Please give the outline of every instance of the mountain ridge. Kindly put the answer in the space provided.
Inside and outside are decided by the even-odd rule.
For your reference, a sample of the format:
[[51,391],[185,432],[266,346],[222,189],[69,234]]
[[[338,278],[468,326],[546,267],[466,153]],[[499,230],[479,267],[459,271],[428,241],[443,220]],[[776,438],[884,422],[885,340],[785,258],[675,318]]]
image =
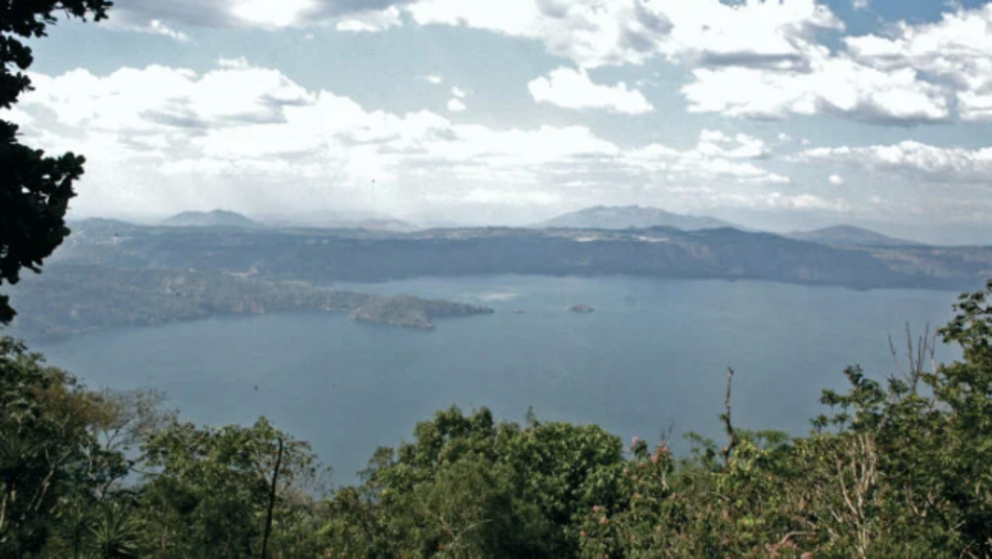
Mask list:
[[604,206],[600,205],[561,215],[536,224],[534,228],[571,228],[619,230],[665,226],[687,231],[691,231],[729,227],[740,229],[744,229],[732,223],[708,216],[696,216],[673,213],[659,208],[636,205],[626,206]]
[[60,262],[88,263],[123,268],[159,267],[181,269],[213,269],[231,274],[248,274],[267,281],[348,282],[378,282],[416,277],[509,274],[563,276],[621,275],[677,279],[765,280],[799,284],[844,286],[857,289],[890,288],[970,289],[992,274],[992,247],[853,247],[803,241],[772,233],[743,231],[729,227],[688,232],[670,227],[620,230],[584,229],[529,229],[501,227],[427,230],[409,233],[391,233],[362,230],[303,229],[133,228],[119,234],[104,227],[82,228],[56,254]]
[[837,246],[864,247],[895,247],[928,246],[924,243],[892,237],[866,228],[844,224],[808,231],[797,231],[788,233],[784,236],[793,239]]
[[209,212],[189,211],[182,212],[171,217],[162,222],[162,226],[171,227],[235,227],[256,229],[264,226],[242,214],[226,210],[216,209]]

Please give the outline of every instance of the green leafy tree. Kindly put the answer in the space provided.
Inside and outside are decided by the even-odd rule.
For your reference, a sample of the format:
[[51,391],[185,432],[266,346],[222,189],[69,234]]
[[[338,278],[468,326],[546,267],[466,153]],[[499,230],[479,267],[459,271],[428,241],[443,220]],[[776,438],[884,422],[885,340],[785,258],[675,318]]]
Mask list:
[[[0,120],[0,207],[0,287],[5,281],[15,285],[19,280],[22,267],[39,273],[43,259],[51,255],[69,233],[64,221],[69,202],[75,195],[73,184],[83,173],[84,158],[70,153],[57,157],[46,157],[42,151],[29,148],[18,141],[18,127],[12,123]],[[44,37],[48,26],[56,24],[56,13],[85,20],[89,15],[98,21],[106,17],[111,2],[104,0],[6,0],[0,10],[0,108],[11,108],[22,93],[31,89],[31,82],[25,72],[33,62],[33,52],[23,39]],[[7,296],[0,295],[0,325],[8,323],[16,316]]]
[[961,347],[963,360],[943,366],[934,365],[933,341],[926,335],[910,347],[908,368],[884,380],[874,380],[858,367],[847,368],[848,391],[824,391],[822,401],[832,411],[815,419],[813,432],[807,437],[791,439],[779,433],[753,433],[731,428],[728,413],[723,416],[731,443],[722,450],[704,440],[696,456],[674,463],[660,447],[649,457],[646,446],[634,445],[618,508],[595,507],[586,513],[582,527],[582,556],[619,558],[666,557],[819,558],[992,557],[992,473],[992,309],[992,282],[981,292],[963,295],[956,307],[957,315],[939,334],[945,342]]
[[137,550],[139,537],[136,523],[128,504],[120,500],[115,500],[99,504],[97,508],[95,520],[90,527],[92,555],[97,559],[129,559],[138,557]]
[[87,391],[69,373],[44,365],[40,355],[29,353],[23,343],[0,337],[0,478],[0,556],[16,558],[40,556],[72,503],[92,503],[99,499],[102,491],[128,472],[123,455],[99,445],[95,427],[106,415],[101,395]]
[[507,422],[496,422],[488,409],[481,409],[467,416],[455,407],[435,413],[433,420],[417,424],[412,442],[401,444],[397,450],[381,449],[371,462],[362,487],[338,491],[331,503],[331,520],[325,533],[328,548],[335,556],[398,557],[572,557],[580,542],[576,524],[583,508],[599,502],[611,507],[620,494],[623,457],[620,440],[596,427],[582,427],[559,423],[542,423],[532,419],[526,427]]
[[[228,426],[217,429],[202,429],[188,423],[176,422],[150,435],[143,444],[140,464],[147,481],[140,489],[139,521],[142,526],[144,557],[173,558],[235,558],[259,556],[275,463],[279,458],[279,439],[285,440],[285,451],[281,461],[277,498],[281,507],[287,506],[299,481],[317,475],[315,460],[307,445],[293,441],[261,418],[253,427]],[[279,519],[292,517],[280,511]]]
[[[30,353],[23,343],[6,337],[0,338],[0,557],[16,559],[40,558],[119,559],[134,557],[258,557],[269,504],[273,502],[273,534],[268,557],[274,559],[319,556],[318,532],[325,523],[314,497],[321,494],[317,467],[308,446],[290,439],[262,420],[253,426],[204,429],[178,422],[173,412],[161,410],[161,397],[154,393],[90,392],[69,373],[45,365],[41,355]],[[278,441],[286,442],[274,499],[270,501]],[[147,476],[142,484],[124,480],[130,472],[142,472]]]
[[579,543],[577,524],[583,512],[593,506],[615,507],[622,495],[623,447],[620,439],[597,426],[580,426],[556,422],[543,423],[532,417],[526,429],[518,429],[514,426],[506,430],[513,435],[504,438],[499,449],[499,461],[510,467],[514,482],[520,489],[525,500],[536,505],[544,518],[554,526],[554,531],[546,538],[551,556],[567,556],[575,554]]

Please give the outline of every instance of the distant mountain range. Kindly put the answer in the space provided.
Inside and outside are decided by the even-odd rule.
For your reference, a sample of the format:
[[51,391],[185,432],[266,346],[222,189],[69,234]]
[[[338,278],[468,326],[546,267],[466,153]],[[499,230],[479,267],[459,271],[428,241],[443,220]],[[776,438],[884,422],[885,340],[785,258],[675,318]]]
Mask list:
[[371,219],[345,220],[330,221],[325,227],[339,229],[359,229],[371,231],[402,232],[410,232],[420,230],[420,227],[397,219],[385,218],[369,218]]
[[661,209],[634,205],[635,206],[616,207],[598,206],[559,216],[536,225],[537,228],[568,228],[622,230],[634,228],[671,227],[685,231],[693,231],[728,227],[743,228],[722,220],[705,216],[693,216],[676,214]]
[[199,212],[191,211],[183,212],[164,221],[163,225],[169,227],[226,227],[249,228],[262,228],[261,224],[239,213],[222,210],[215,210],[210,212]]
[[[657,208],[634,205],[620,207],[598,206],[562,215],[536,225],[536,228],[623,230],[659,227],[670,227],[688,232],[731,227],[745,232],[750,229],[713,217],[682,215]],[[780,235],[791,239],[842,247],[898,247],[927,246],[923,243],[891,237],[868,229],[849,225],[838,225],[811,231],[798,231]]]
[[326,229],[349,229],[388,232],[409,232],[424,229],[417,224],[402,220],[389,215],[370,212],[350,211],[315,211],[288,215],[268,215],[260,216],[260,221],[271,227],[278,227],[289,228],[300,227]]
[[620,230],[563,228],[537,230],[494,227],[427,230],[407,234],[356,229],[272,228],[249,229],[142,227],[103,221],[73,223],[73,233],[55,255],[54,262],[125,268],[160,268],[210,270],[271,282],[300,281],[323,285],[332,282],[377,282],[428,276],[440,277],[506,274],[563,276],[603,276],[618,275],[679,279],[767,280],[790,283],[845,286],[859,289],[920,287],[958,291],[980,287],[992,273],[992,247],[864,246],[830,244],[826,234],[817,242],[727,228],[684,231],[670,226]]
[[[311,228],[365,231],[383,234],[398,234],[422,231],[427,228],[391,217],[371,214],[331,212],[310,215],[301,220],[291,220],[285,217],[264,219],[261,223],[238,213],[219,209],[209,212],[186,211],[165,220],[161,225],[165,227],[236,228],[247,229],[307,227]],[[539,229],[569,229],[621,231],[667,227],[687,232],[732,228],[746,232],[759,232],[714,217],[677,214],[658,208],[633,205],[621,207],[597,206],[562,215],[532,226]],[[927,247],[925,243],[892,237],[865,228],[844,224],[810,231],[795,231],[778,235],[789,239],[837,247],[874,248]],[[110,230],[121,232],[136,225],[116,220],[89,219],[84,221],[87,225],[83,231]],[[452,225],[445,227],[453,229],[471,229]]]
[[790,238],[827,245],[858,247],[897,247],[924,246],[924,244],[912,241],[890,237],[864,228],[846,225],[840,225],[806,232],[795,232],[784,235]]

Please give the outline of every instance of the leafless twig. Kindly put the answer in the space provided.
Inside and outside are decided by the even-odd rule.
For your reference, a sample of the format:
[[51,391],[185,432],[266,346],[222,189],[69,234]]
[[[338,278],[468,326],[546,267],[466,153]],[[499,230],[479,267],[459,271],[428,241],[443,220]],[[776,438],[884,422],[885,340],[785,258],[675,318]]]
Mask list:
[[731,416],[731,407],[732,385],[734,370],[728,367],[728,376],[725,400],[725,412],[720,417],[724,425],[728,440],[727,445],[723,448],[721,453],[723,457],[725,466],[729,466],[729,461],[733,451],[738,442],[736,432],[732,425]]

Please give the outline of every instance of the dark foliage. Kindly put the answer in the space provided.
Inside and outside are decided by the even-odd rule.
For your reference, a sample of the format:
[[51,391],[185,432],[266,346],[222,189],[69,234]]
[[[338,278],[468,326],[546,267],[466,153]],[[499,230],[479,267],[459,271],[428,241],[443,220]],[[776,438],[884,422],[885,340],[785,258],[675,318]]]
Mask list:
[[[51,255],[69,233],[64,221],[69,202],[74,196],[73,184],[83,173],[84,158],[70,153],[57,157],[46,157],[44,153],[21,144],[17,138],[18,127],[11,123],[0,120],[0,207],[0,287],[5,282],[13,284],[19,282],[21,269],[25,268],[38,273],[44,259]],[[32,52],[22,39],[44,37],[48,26],[55,24],[57,14],[84,19],[91,15],[96,21],[105,18],[111,3],[104,0],[7,0],[0,11],[0,108],[11,108],[32,85],[25,72],[33,62]],[[0,294],[0,324],[9,323],[16,314],[7,297]]]

